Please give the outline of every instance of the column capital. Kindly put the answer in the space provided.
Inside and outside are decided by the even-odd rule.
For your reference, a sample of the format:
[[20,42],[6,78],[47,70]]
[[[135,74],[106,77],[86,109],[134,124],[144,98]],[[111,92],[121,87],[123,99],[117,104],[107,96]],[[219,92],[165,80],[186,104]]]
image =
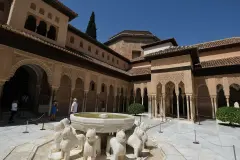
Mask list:
[[216,98],[218,96],[216,95],[211,95],[210,94],[211,98]]

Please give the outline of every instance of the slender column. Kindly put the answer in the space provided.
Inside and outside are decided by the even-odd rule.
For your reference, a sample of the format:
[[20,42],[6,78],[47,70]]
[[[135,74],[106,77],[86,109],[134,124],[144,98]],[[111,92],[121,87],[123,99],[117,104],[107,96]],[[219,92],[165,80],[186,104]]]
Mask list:
[[231,96],[227,95],[226,96],[227,107],[231,106],[229,104],[229,97]]
[[192,95],[190,95],[190,104],[191,116],[191,120],[194,121],[195,119],[195,115],[194,102],[193,104],[194,99]]
[[154,118],[155,116],[155,97],[156,96],[152,95],[152,114]]
[[216,97],[218,96],[214,96],[214,103],[215,113],[215,117],[216,119],[217,106],[217,98]]
[[157,105],[157,99],[156,95],[154,95],[154,99],[155,109],[155,117],[157,118],[158,115],[157,110],[158,106]]
[[125,110],[125,106],[126,98],[127,97],[123,96],[123,111],[121,112],[125,113],[126,111]]
[[144,97],[142,95],[142,105],[144,105]]
[[99,93],[97,93],[96,98],[95,108],[95,112],[98,112],[98,103],[99,97]]
[[118,102],[118,106],[117,104],[118,107],[117,111],[119,114],[120,110],[120,105],[121,99],[121,95],[119,95]]
[[106,103],[105,112],[107,112],[108,106],[108,96],[110,95],[107,95],[106,99]]
[[182,99],[183,105],[182,110],[183,108],[183,116],[185,116],[185,103],[184,94],[182,94]]
[[180,94],[176,93],[177,107],[177,118],[179,119],[180,118],[179,109],[179,95]]
[[162,98],[162,103],[163,101],[162,105],[163,104],[162,110],[163,108],[163,116],[165,120],[166,117],[166,113],[165,108],[166,110],[165,99],[166,97],[163,93]]
[[190,120],[190,115],[189,102],[189,95],[186,95],[186,99],[187,107],[187,119]]
[[173,104],[173,95],[170,95],[170,102],[172,114],[172,117],[174,113],[173,112],[174,107]]
[[73,100],[72,95],[74,89],[71,89],[70,97],[69,102],[69,114],[71,110],[72,98]]
[[159,105],[159,111],[160,117],[163,113],[162,112],[162,98],[163,97],[159,96],[159,103],[158,101]]
[[4,84],[2,83],[0,83],[0,120],[1,122],[3,118],[2,115],[2,108],[1,104],[2,100],[1,97],[2,99],[3,88]]
[[116,112],[116,106],[117,108],[116,103],[116,96],[114,94],[113,99],[113,112]]
[[54,98],[56,90],[57,89],[53,88],[52,87],[51,92],[49,103],[49,109],[48,114],[49,116],[51,112],[52,104],[53,103],[55,96]]
[[126,113],[128,111],[129,103],[129,97],[126,97]]
[[87,102],[88,91],[86,90],[85,89],[84,94],[83,104],[82,111],[85,112],[86,112]]
[[212,110],[212,117],[214,120],[215,116],[215,109],[214,96],[211,96],[211,100]]
[[151,104],[151,95],[148,95],[148,109],[149,117],[152,118],[151,107],[152,109]]
[[134,104],[136,99],[136,98],[135,94],[133,97],[134,99]]

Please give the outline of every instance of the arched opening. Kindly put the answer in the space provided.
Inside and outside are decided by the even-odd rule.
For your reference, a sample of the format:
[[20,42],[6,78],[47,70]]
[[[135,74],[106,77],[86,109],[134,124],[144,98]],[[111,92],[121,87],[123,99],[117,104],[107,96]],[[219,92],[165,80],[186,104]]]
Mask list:
[[209,92],[207,85],[201,85],[198,87],[197,98],[197,112],[199,112],[195,114],[197,114],[201,117],[212,117],[212,104]]
[[230,87],[230,91],[229,104],[230,106],[234,106],[234,103],[237,102],[240,104],[240,86],[237,84],[231,84]]
[[119,111],[121,114],[123,111],[123,98],[124,94],[123,96],[124,91],[123,93],[123,88],[121,88],[120,94],[120,98]]
[[56,99],[58,103],[58,109],[59,109],[57,114],[63,116],[69,115],[68,114],[70,110],[70,106],[71,90],[71,80],[67,75],[63,75],[61,78],[60,83],[60,87],[59,87],[56,95]]
[[161,110],[160,109],[162,102],[161,103],[162,91],[162,84],[160,83],[158,83],[157,88],[157,92],[156,96],[157,102],[157,109],[156,107],[157,111],[157,114],[159,114],[155,116],[161,115],[160,114]]
[[115,112],[119,112],[120,100],[120,90],[121,89],[117,88],[117,92],[116,103],[116,107],[114,111]]
[[176,100],[175,85],[174,83],[170,81],[171,82],[168,82],[165,86],[165,91],[166,95],[165,100],[165,112],[166,116],[176,117],[177,110],[176,105]]
[[34,16],[30,15],[29,15],[25,23],[24,28],[34,32],[36,31],[36,18]]
[[51,25],[49,30],[47,34],[47,37],[53,40],[56,40],[56,28],[55,27]]
[[148,112],[148,95],[147,88],[144,88],[144,102],[145,112]]
[[42,21],[41,20],[37,28],[37,33],[43,36],[46,36],[47,30],[47,26],[46,22]]
[[134,104],[134,91],[135,90],[131,89],[130,94],[129,104],[130,106],[133,102]]
[[77,78],[75,84],[75,89],[74,89],[72,97],[77,99],[78,107],[78,112],[82,112],[83,107],[84,91],[84,83],[82,79],[81,78]]
[[217,106],[218,108],[222,107],[227,106],[227,102],[225,96],[224,89],[223,91],[223,86],[220,84],[218,84],[216,88],[217,90]]
[[105,112],[106,111],[106,107],[107,93],[107,86],[103,83],[101,86],[101,92],[99,96],[99,101],[98,112]]
[[23,65],[17,69],[14,75],[9,80],[5,82],[3,89],[3,94],[1,100],[2,111],[5,112],[9,112],[11,108],[11,104],[14,100],[18,100],[18,109],[21,113],[21,111],[25,111],[30,112],[35,114],[40,113],[48,112],[48,107],[50,99],[50,89],[48,81],[46,72],[40,67],[37,65]]
[[139,103],[142,104],[141,91],[141,89],[139,88],[137,88],[136,91],[135,103]]
[[107,112],[113,112],[113,108],[114,106],[113,105],[115,96],[114,98],[114,89],[112,85],[110,85],[109,89],[108,104],[107,108]]
[[86,109],[87,112],[93,112],[97,111],[95,110],[97,97],[96,98],[97,89],[96,91],[97,86],[96,88],[96,83],[93,81],[91,81],[89,87],[89,91],[87,96]]
[[181,118],[187,118],[187,104],[185,92],[185,86],[183,82],[180,82],[178,86],[179,86],[179,96],[178,94],[179,102],[179,114]]

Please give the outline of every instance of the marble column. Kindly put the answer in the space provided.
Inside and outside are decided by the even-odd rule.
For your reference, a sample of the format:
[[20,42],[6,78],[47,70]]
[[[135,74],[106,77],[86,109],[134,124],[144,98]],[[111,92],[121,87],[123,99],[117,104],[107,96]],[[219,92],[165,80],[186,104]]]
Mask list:
[[213,97],[214,103],[214,109],[215,113],[213,114],[215,114],[215,118],[216,118],[217,106],[217,96],[215,96]]
[[87,99],[88,91],[86,89],[84,92],[84,95],[82,107],[82,112],[86,112]]
[[97,107],[99,107],[98,103],[99,99],[99,95],[101,94],[97,93],[96,96],[95,110],[95,112],[99,112],[99,108]]
[[156,99],[155,101],[155,97],[156,96],[152,95],[152,114],[154,118],[155,116],[155,103]]
[[108,97],[109,95],[107,93],[106,101],[105,112],[109,112],[107,111],[108,109]]
[[50,116],[52,105],[53,101],[55,100],[55,96],[56,88],[52,88],[51,91],[51,93],[49,103],[49,108],[48,115]]
[[164,120],[166,117],[166,111],[164,110],[166,110],[165,97],[166,97],[163,93],[162,98],[162,102],[163,116]]
[[154,103],[155,107],[155,111],[154,109],[155,113],[155,114],[156,119],[158,117],[157,108],[158,108],[157,103],[157,98],[155,94],[154,96],[154,101],[155,105]]
[[183,101],[182,105],[184,105],[182,107],[183,111],[183,115],[185,118],[185,103],[184,94],[182,94],[182,103]]
[[121,103],[120,105],[121,99],[121,95],[119,95],[117,108],[117,112],[119,113],[120,111],[120,107]]
[[159,96],[159,112],[161,117],[163,115],[162,106],[162,98],[163,97]]
[[127,97],[126,98],[126,112],[128,111],[129,103],[129,99],[131,98]]
[[1,122],[3,118],[2,115],[2,108],[1,104],[2,100],[3,89],[4,83],[0,83],[0,120]]
[[180,118],[179,109],[179,95],[180,94],[176,93],[176,97],[177,105],[177,118],[179,119]]
[[152,96],[148,95],[148,113],[150,118],[152,118],[152,115],[151,110],[152,112],[151,107],[152,109],[151,104],[151,97]]
[[170,95],[170,102],[172,115],[172,117],[174,113],[173,112],[174,107],[173,104],[173,95]]
[[117,106],[116,105],[116,96],[114,94],[113,101],[113,111],[115,114]]
[[142,98],[142,105],[144,105],[144,97],[142,96],[141,100]]
[[230,106],[229,101],[229,97],[231,96],[227,95],[226,96],[227,107],[229,107]]
[[215,116],[215,107],[214,96],[211,96],[211,100],[212,110],[212,117],[214,120]]
[[190,105],[191,115],[191,120],[194,121],[195,121],[195,110],[193,100],[194,102],[194,98],[191,94],[189,97],[190,101]]
[[186,99],[187,107],[187,119],[190,120],[190,115],[189,102],[189,95],[186,95]]

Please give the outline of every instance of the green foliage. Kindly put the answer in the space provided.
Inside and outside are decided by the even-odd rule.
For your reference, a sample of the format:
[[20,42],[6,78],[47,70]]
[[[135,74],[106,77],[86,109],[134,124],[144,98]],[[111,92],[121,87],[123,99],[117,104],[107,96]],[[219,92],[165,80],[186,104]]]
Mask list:
[[88,25],[86,30],[86,34],[95,39],[97,39],[97,35],[96,30],[97,32],[95,21],[95,14],[96,13],[92,12]]
[[130,114],[134,114],[135,115],[143,113],[145,110],[143,105],[138,103],[135,103],[131,104],[128,108],[128,113]]
[[220,107],[222,108],[218,108],[216,114],[217,119],[223,122],[229,122],[230,124],[235,123],[240,124],[240,110],[239,108],[229,107]]

